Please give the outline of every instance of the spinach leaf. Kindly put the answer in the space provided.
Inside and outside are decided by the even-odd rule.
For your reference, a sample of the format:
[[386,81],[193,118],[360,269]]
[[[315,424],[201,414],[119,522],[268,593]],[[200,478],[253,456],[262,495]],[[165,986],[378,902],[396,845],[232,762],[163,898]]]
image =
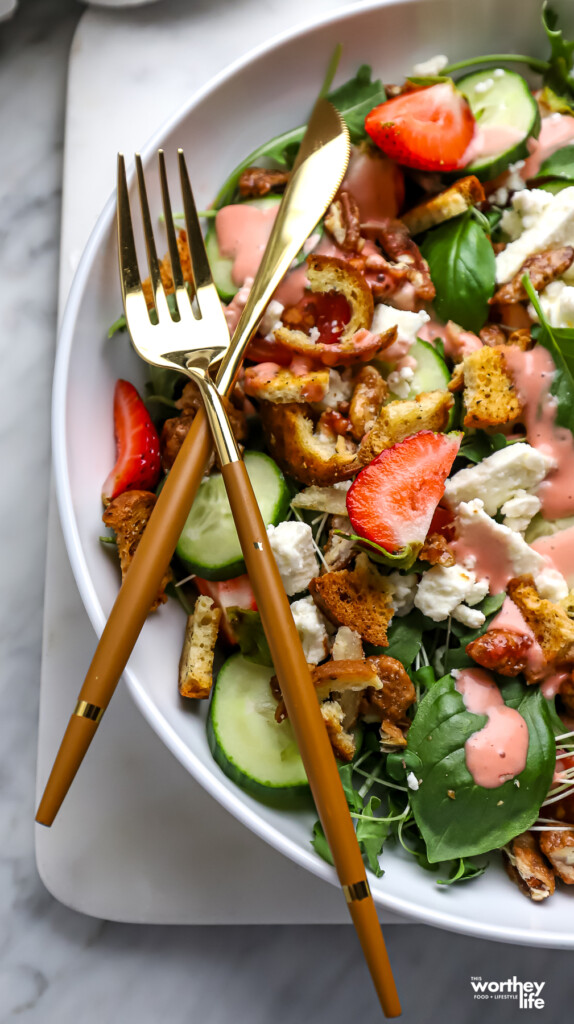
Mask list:
[[540,344],[550,352],[556,368],[550,391],[557,401],[556,421],[559,425],[567,428],[574,432],[574,330],[551,327],[544,315],[537,296],[529,277],[525,274],[521,280],[540,321],[539,325],[532,330],[533,335]]
[[435,308],[438,315],[444,321],[451,319],[466,329],[477,332],[483,325],[488,315],[488,301],[495,291],[495,259],[492,247],[483,229],[472,216],[470,210],[459,216],[448,221],[428,232],[420,249],[429,264],[431,278],[436,288]]
[[412,665],[421,648],[423,631],[426,626],[426,619],[419,610],[415,609],[403,617],[394,616],[388,631],[389,646],[385,648],[380,648],[380,651],[398,660],[407,670]]
[[574,178],[574,145],[567,145],[556,151],[547,159],[543,161],[536,176],[535,180],[547,178],[563,178],[570,179]]
[[320,821],[316,821],[313,827],[312,834],[311,844],[317,854],[329,864],[334,865],[333,859],[331,853],[323,828]]
[[474,430],[464,435],[459,451],[458,457],[463,457],[469,461],[475,463],[479,463],[494,452],[507,446],[509,442],[506,436],[502,434],[496,434],[490,435],[481,430]]
[[419,789],[410,793],[411,808],[426,844],[429,861],[435,863],[442,860],[479,855],[501,846],[533,823],[550,785],[555,763],[555,745],[546,702],[540,691],[514,680],[505,680],[500,687],[505,704],[519,711],[528,725],[529,739],[526,767],[517,777],[492,790],[476,785],[466,765],[465,741],[486,724],[486,716],[473,714],[467,710],[451,676],[445,676],[430,689],[421,702],[408,734],[408,749],[419,755],[422,762]]
[[[382,84],[379,80],[371,81],[371,68],[367,65],[361,65],[355,77],[329,93],[327,97],[341,113],[348,126],[352,143],[357,144],[367,138],[364,126],[365,118],[372,108],[385,101],[386,95]],[[287,131],[264,143],[256,149],[238,165],[228,178],[217,195],[213,205],[217,209],[234,201],[240,176],[244,170],[263,161],[272,161],[275,166],[289,169],[293,164],[300,144],[306,129],[306,124]]]

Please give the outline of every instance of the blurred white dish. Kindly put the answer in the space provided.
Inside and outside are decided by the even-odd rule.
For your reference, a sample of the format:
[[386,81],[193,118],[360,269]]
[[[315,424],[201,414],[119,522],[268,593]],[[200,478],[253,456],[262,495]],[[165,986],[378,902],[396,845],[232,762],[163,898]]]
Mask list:
[[[259,143],[304,120],[335,44],[344,40],[345,50],[337,81],[350,77],[362,62],[372,63],[375,75],[390,81],[401,79],[414,63],[441,51],[453,59],[501,49],[538,53],[544,49],[537,0],[508,0],[502,9],[496,0],[488,0],[479,6],[452,0],[399,0],[385,4],[356,5],[263,47],[220,75],[162,127],[144,151],[149,160],[159,145],[165,148],[172,163],[178,145],[185,149],[198,204],[208,203],[232,167]],[[122,375],[141,385],[146,374],[123,335],[107,341],[105,331],[121,310],[115,246],[114,199],[110,199],[92,235],[74,281],[63,323],[54,384],[54,461],[61,517],[73,571],[93,625],[100,633],[118,589],[117,567],[100,547],[100,486],[114,460],[112,397],[115,380]],[[333,870],[314,854],[309,844],[313,815],[267,809],[238,789],[220,772],[208,749],[204,730],[205,708],[183,709],[177,693],[176,673],[183,626],[181,611],[171,604],[147,622],[125,675],[133,698],[167,746],[217,800],[256,833],[298,863],[335,883]],[[429,924],[509,942],[566,947],[574,946],[574,926],[568,892],[557,894],[543,908],[532,904],[510,883],[496,857],[485,876],[463,887],[446,889],[399,851],[388,851],[382,857],[386,873],[382,879],[371,878],[373,893],[379,904]],[[150,197],[153,210],[160,212],[160,197],[154,184]]]

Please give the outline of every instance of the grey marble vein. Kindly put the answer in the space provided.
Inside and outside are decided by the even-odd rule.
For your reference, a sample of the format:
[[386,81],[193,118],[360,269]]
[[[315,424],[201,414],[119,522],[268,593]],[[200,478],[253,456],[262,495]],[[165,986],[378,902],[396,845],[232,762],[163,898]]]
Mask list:
[[[40,664],[45,534],[49,464],[49,402],[55,339],[62,137],[67,53],[81,9],[73,0],[23,0],[14,18],[0,26],[0,260],[2,340],[0,463],[3,483],[0,578],[0,794],[0,1024],[113,1024],[117,1022],[201,1024],[295,1024],[301,1020],[333,1024],[381,1019],[351,927],[142,927],[107,923],[80,915],[57,903],[42,886],[35,871],[32,834],[38,681]],[[523,1020],[524,1014],[513,1002],[483,1004],[471,998],[470,975],[496,980],[514,975],[545,982],[546,1009],[529,1013],[544,1021],[561,1021],[571,1000],[571,953],[502,946],[418,926],[387,927],[389,949],[404,1003],[404,1019],[419,1024]]]

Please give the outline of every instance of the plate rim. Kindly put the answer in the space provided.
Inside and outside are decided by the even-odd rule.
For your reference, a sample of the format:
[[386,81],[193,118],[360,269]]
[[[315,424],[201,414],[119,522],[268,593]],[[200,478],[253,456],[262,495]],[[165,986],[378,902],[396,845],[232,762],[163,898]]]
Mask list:
[[[105,625],[106,617],[89,573],[74,513],[69,479],[65,427],[69,367],[77,319],[92,265],[103,241],[112,227],[115,214],[115,189],[105,204],[91,232],[72,282],[59,329],[54,371],[51,414],[53,466],[57,502],[64,539],[75,581],[90,621],[99,639]],[[146,719],[171,752],[212,797],[238,820],[275,849],[316,876],[335,886],[339,884],[335,870],[310,849],[305,849],[235,797],[178,735],[147,694],[128,663],[123,675],[133,700]],[[276,33],[266,41],[254,47],[215,75],[185,101],[155,130],[141,150],[142,159],[147,162],[162,140],[203,101],[247,67],[277,49],[318,28],[387,7],[404,7],[418,0],[360,0],[307,20],[290,29]],[[455,912],[424,907],[399,896],[376,889],[372,894],[377,904],[409,919],[457,933],[519,945],[555,948],[574,948],[574,932],[560,934],[540,928],[527,929],[472,921]],[[129,181],[134,176],[131,161],[128,170]]]

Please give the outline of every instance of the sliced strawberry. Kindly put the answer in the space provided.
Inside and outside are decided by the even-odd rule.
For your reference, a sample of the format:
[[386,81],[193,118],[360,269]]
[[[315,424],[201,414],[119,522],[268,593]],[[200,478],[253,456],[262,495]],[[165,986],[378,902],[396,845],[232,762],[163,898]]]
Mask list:
[[430,431],[422,431],[385,450],[358,474],[347,495],[347,508],[352,525],[358,535],[392,553],[421,547],[425,539],[437,505],[443,494],[444,484],[458,451],[462,435],[434,433]]
[[113,407],[114,424],[117,452],[116,464],[104,483],[102,490],[102,499],[105,505],[125,491],[133,489],[153,490],[158,482],[161,469],[159,437],[145,406],[134,386],[130,383],[121,379],[116,382]]
[[293,353],[291,349],[274,341],[270,341],[258,334],[256,334],[249,345],[246,354],[247,359],[257,363],[274,362],[284,367],[288,367],[293,357]]
[[211,581],[196,576],[194,582],[200,593],[210,597],[222,611],[222,616],[220,624],[220,630],[229,644],[233,645],[237,644],[237,640],[231,628],[227,614],[227,609],[232,608],[255,611],[258,609],[248,575],[244,574],[238,577],[221,581]]
[[376,144],[390,157],[405,166],[430,171],[444,171],[456,169],[475,131],[475,119],[465,98],[455,88],[451,82],[443,82],[426,88],[410,91],[389,100],[375,108],[368,114],[365,123],[366,130]]

